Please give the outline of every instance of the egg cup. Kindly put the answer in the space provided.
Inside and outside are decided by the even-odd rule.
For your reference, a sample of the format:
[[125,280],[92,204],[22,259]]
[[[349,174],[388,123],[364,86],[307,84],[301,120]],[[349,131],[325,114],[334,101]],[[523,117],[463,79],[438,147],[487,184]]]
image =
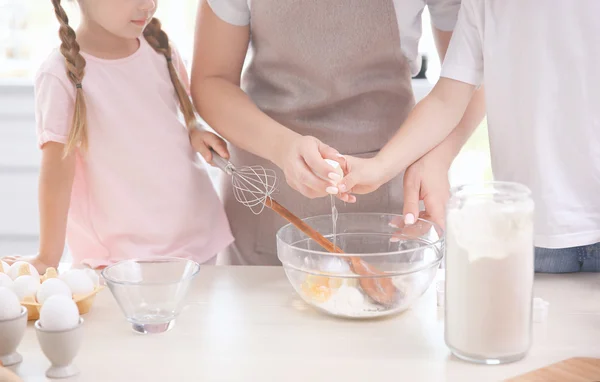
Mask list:
[[54,331],[48,330],[42,327],[39,320],[35,322],[35,327],[38,341],[43,352],[50,362],[51,366],[46,372],[46,377],[51,379],[56,378],[69,378],[77,375],[81,372],[72,362],[81,347],[83,336],[82,325],[83,327],[83,318],[80,318],[77,326],[68,330]]
[[21,307],[21,312],[19,316],[15,318],[6,320],[0,320],[0,362],[5,366],[9,366],[17,364],[22,361],[22,356],[18,353],[16,351],[24,335],[27,325],[27,321],[28,311],[26,307]]

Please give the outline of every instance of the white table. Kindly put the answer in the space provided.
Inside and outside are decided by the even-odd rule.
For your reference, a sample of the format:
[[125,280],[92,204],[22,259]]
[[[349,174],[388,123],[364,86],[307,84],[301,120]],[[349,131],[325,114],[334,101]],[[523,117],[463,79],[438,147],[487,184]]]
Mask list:
[[[92,382],[139,381],[183,382],[188,381],[282,381],[498,381],[574,356],[600,357],[600,274],[542,275],[536,278],[535,295],[550,302],[549,316],[544,324],[534,324],[534,346],[526,359],[518,363],[501,366],[481,366],[465,363],[450,356],[443,339],[443,311],[436,306],[435,291],[432,287],[412,309],[396,317],[371,321],[356,321],[336,319],[316,312],[301,301],[287,281],[282,269],[277,267],[205,267],[201,271],[189,296],[189,303],[171,331],[163,334],[144,336],[133,333],[107,289],[98,296],[93,311],[85,316],[85,343],[75,362],[83,372],[78,378],[69,380]],[[25,361],[14,370],[27,382],[45,381],[44,372],[48,363],[38,346],[34,330],[31,324],[19,349]]]

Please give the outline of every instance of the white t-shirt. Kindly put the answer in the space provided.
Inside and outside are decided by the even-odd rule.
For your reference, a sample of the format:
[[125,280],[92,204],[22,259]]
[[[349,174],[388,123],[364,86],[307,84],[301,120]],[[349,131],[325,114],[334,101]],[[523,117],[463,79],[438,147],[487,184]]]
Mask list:
[[562,248],[592,244],[600,241],[600,21],[600,0],[464,0],[456,28],[442,70],[442,76],[476,85],[485,83],[487,110],[494,176],[497,180],[514,181],[528,185],[532,190],[536,205],[535,222],[536,246],[551,248]]
[[[438,29],[444,31],[452,31],[456,22],[461,0],[393,0],[398,24],[402,50],[409,62],[412,74],[415,75],[419,72],[421,63],[418,53],[418,44],[422,34],[421,14],[427,4],[433,25]],[[219,18],[228,23],[240,26],[249,25],[251,14],[250,8],[253,0],[208,0],[211,8]]]

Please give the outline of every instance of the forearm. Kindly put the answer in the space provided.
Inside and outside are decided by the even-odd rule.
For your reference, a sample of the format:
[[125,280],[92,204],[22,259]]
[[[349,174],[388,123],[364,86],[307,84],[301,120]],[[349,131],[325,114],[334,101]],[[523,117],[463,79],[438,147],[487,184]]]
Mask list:
[[[483,85],[474,94],[460,122],[442,143],[425,155],[429,157],[435,158],[436,161],[440,161],[449,168],[453,161],[475,130],[480,124],[485,115],[485,99]],[[440,60],[444,61],[450,42],[452,36],[452,32],[439,30],[432,24],[433,34]]]
[[486,112],[485,105],[485,99],[483,87],[481,87],[474,95],[463,117],[454,130],[437,146],[425,155],[431,156],[443,161],[449,167],[460,151],[480,124],[484,117]]
[[192,86],[192,94],[195,105],[203,119],[216,131],[236,146],[271,161],[279,166],[281,149],[284,143],[289,141],[298,135],[272,119],[260,110],[241,89],[238,85],[219,77],[207,77],[198,82],[197,86]]
[[388,181],[443,141],[461,121],[473,93],[474,87],[464,83],[442,78],[430,93],[420,102],[415,107],[394,137],[386,144],[377,157],[383,175],[384,181]]
[[[62,145],[54,143],[48,143],[44,149],[39,181],[39,198],[40,234],[39,259],[49,266],[56,267],[61,259],[65,245],[67,220],[74,174],[75,161],[72,154],[66,158],[62,159]],[[59,147],[47,147],[54,144]]]

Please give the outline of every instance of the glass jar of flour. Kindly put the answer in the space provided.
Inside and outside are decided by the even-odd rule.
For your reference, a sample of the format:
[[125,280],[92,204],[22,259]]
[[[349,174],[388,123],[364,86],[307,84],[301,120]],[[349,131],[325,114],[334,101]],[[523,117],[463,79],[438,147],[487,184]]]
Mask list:
[[445,340],[447,345],[456,356],[467,361],[486,364],[497,364],[517,361],[525,356],[531,345],[532,300],[534,271],[533,219],[534,204],[528,188],[520,184],[503,182],[492,182],[458,187],[452,190],[447,210],[445,300]]

